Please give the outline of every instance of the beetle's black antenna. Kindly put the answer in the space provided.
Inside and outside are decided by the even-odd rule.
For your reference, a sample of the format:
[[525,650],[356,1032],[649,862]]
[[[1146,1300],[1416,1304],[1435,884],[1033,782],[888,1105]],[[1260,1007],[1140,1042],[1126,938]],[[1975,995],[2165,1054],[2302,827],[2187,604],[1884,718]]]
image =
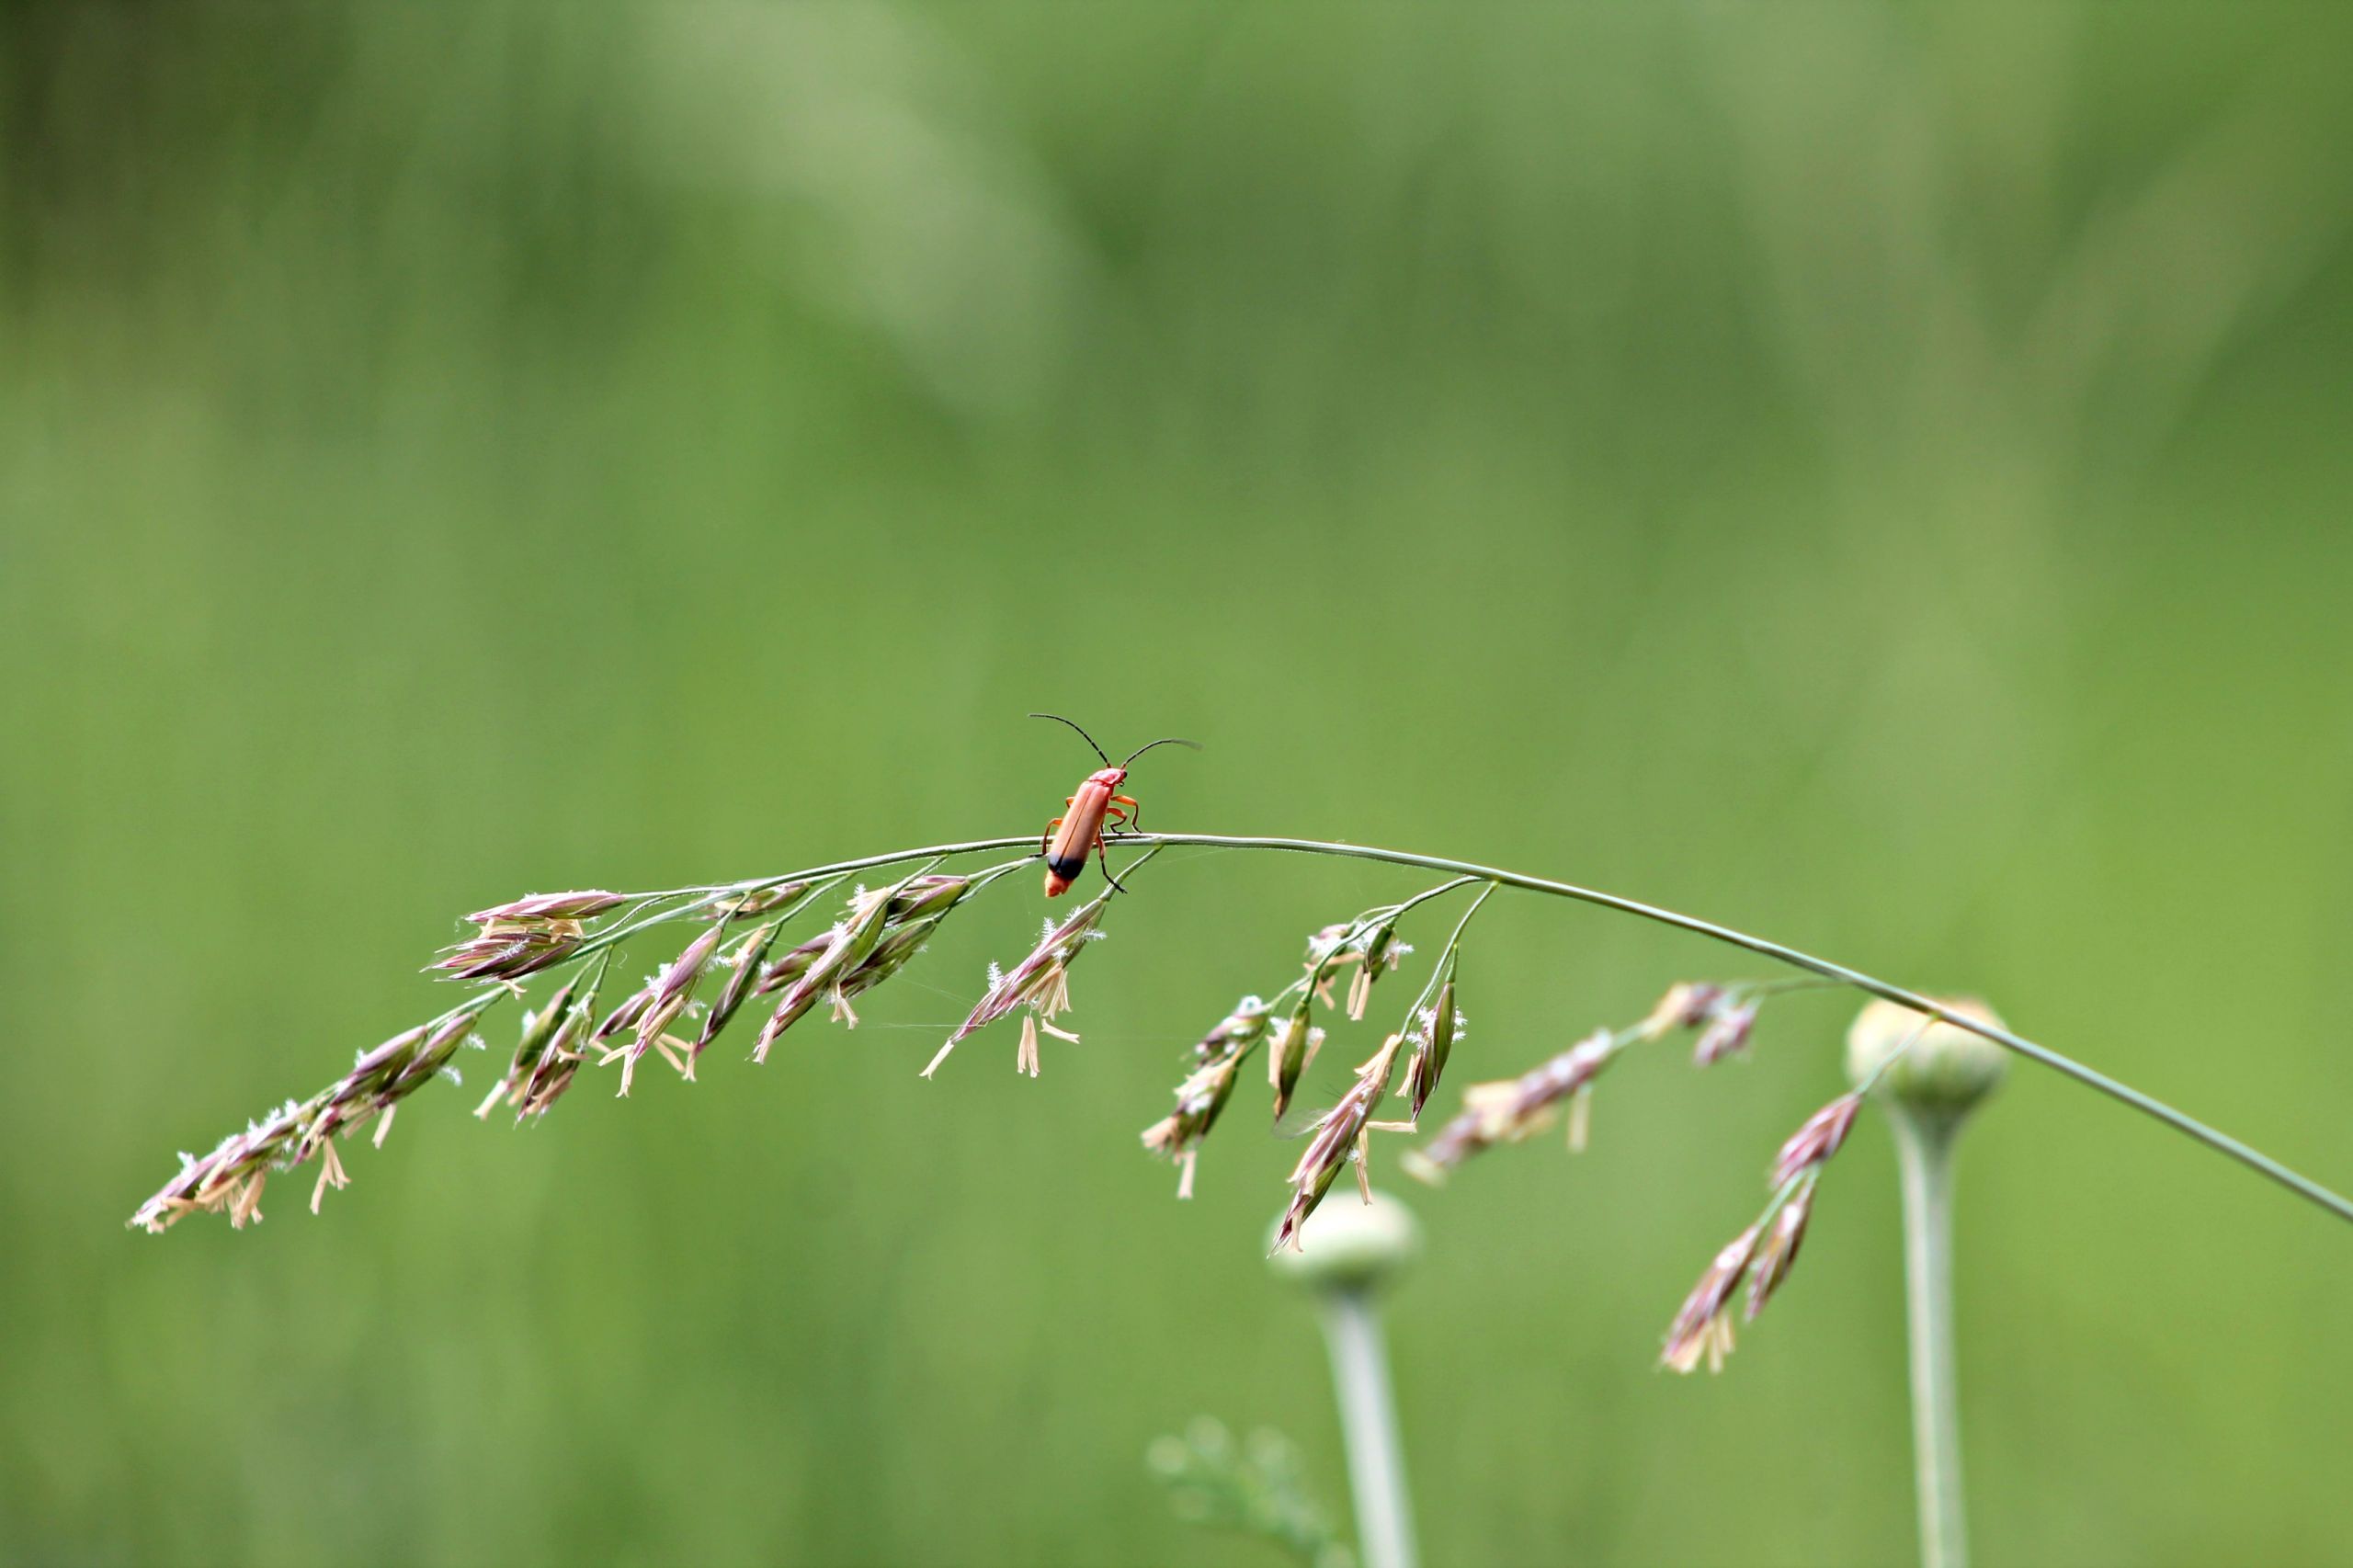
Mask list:
[[1148,744],[1131,755],[1120,767],[1123,769],[1130,766],[1137,756],[1161,744],[1176,744],[1198,751],[1202,749],[1199,742],[1179,737],[1166,737]]
[[1057,714],[1039,712],[1030,712],[1028,717],[1052,720],[1064,723],[1077,732],[1091,748],[1095,750],[1107,767],[1110,766],[1108,756],[1087,733],[1074,722]]

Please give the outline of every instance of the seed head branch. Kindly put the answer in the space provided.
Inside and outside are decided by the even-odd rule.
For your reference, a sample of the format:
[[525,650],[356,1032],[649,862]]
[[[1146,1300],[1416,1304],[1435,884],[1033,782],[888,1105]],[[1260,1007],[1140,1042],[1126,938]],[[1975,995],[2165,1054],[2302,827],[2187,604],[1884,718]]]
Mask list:
[[[319,1158],[326,1185],[341,1185],[331,1140],[369,1119],[387,1122],[401,1099],[439,1071],[471,1028],[444,1039],[442,1029],[460,1013],[469,1025],[534,975],[610,954],[623,942],[661,925],[694,920],[709,932],[776,916],[779,923],[811,906],[828,885],[864,870],[1016,849],[1034,860],[1038,840],[1028,834],[893,851],[758,879],[651,892],[536,895],[479,914],[474,937],[441,956],[437,968],[485,987],[454,1010],[363,1055],[360,1068],[306,1102],[290,1102],[185,1167],[135,1214],[131,1222],[156,1231],[195,1209],[228,1209],[233,1221],[256,1215],[261,1180],[270,1169]],[[1151,850],[1175,845],[1357,858],[1432,871],[1455,879],[1392,911],[1472,881],[1585,902],[1706,937],[1940,1020],[2039,1062],[2203,1143],[2338,1217],[2353,1221],[2353,1201],[2186,1113],[2001,1025],[1954,1010],[1928,996],[1802,950],[1701,918],[1584,886],[1461,860],[1372,846],[1289,837],[1128,831],[1112,841]],[[946,911],[996,872],[975,874],[925,915],[884,905],[870,932],[859,908],[838,928],[858,934],[813,985],[806,983],[839,940],[835,934],[769,958],[770,931],[752,960],[749,942],[728,947],[723,933],[691,971],[698,984],[716,967],[731,971],[720,1000],[731,1016],[745,1000],[733,982],[740,963],[758,964],[752,995],[781,987],[794,1006],[830,999],[840,1020],[854,1023],[850,997],[903,967]],[[543,1111],[590,1040],[570,1022],[597,989],[576,967],[562,995],[532,1016],[504,1092],[523,1089],[522,1112]],[[665,1002],[659,973],[592,1033],[602,1040],[634,1030],[620,1055],[631,1063],[649,1048],[672,1058],[685,1072],[716,1032],[707,1025],[692,1042],[642,1026]],[[1314,996],[1324,970],[1355,967],[1350,999],[1359,1009],[1393,942],[1393,919],[1366,930],[1354,958],[1321,963],[1274,1000]],[[1292,1039],[1287,1027],[1269,1053],[1279,1088],[1287,1070],[1294,1085],[1315,1039],[1310,1025]],[[1733,1022],[1711,1043],[1717,1056],[1745,1044],[1745,1027]],[[1168,1152],[1188,1158],[1207,1123],[1184,1139],[1169,1138]],[[1623,1043],[1613,1043],[1597,1062],[1590,1051],[1581,1086]],[[665,1025],[703,1006],[688,995]],[[762,1049],[781,1032],[772,1015]],[[421,1074],[416,1066],[437,1051],[442,1058]],[[1574,1051],[1548,1065],[1559,1077]],[[1424,1153],[1434,1159],[1447,1134]]]

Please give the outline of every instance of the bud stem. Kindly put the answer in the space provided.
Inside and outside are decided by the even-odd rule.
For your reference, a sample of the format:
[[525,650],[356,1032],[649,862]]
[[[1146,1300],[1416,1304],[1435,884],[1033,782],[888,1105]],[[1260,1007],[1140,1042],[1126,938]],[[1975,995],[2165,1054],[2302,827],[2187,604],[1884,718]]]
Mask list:
[[1919,1530],[1923,1568],[1966,1568],[1968,1560],[1960,1437],[1954,1322],[1951,1210],[1953,1145],[1959,1117],[1886,1101],[1898,1157],[1904,1210],[1910,1369]]
[[1417,1557],[1399,1430],[1390,1378],[1385,1341],[1372,1291],[1360,1285],[1333,1287],[1319,1292],[1319,1313],[1327,1343],[1348,1465],[1363,1568],[1415,1568]]

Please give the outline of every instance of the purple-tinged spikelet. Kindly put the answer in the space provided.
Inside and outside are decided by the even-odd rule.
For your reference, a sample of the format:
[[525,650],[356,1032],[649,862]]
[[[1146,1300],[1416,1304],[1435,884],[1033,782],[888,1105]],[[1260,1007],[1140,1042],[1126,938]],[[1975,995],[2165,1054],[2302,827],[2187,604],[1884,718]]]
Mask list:
[[620,1059],[622,1064],[619,1094],[624,1097],[630,1093],[636,1065],[649,1049],[657,1049],[683,1076],[692,1079],[691,1045],[674,1040],[665,1032],[688,1004],[721,940],[725,923],[723,916],[696,936],[673,961],[658,973],[642,994],[645,999],[633,1022],[633,1037],[628,1044],[607,1051],[605,1061]]
[[1715,1007],[1694,1045],[1694,1063],[1704,1068],[1742,1051],[1749,1041],[1759,1009],[1759,1003],[1754,999],[1735,1004],[1721,1003]]
[[1400,1093],[1410,1101],[1410,1119],[1417,1122],[1445,1068],[1454,1044],[1465,1031],[1465,1020],[1456,1007],[1456,980],[1451,964],[1431,1007],[1420,1013],[1409,1039],[1414,1048]]
[[780,911],[787,911],[809,892],[812,884],[805,881],[789,881],[745,891],[734,891],[711,896],[705,906],[715,914],[740,920],[757,917]]
[[261,1218],[259,1203],[269,1173],[317,1158],[323,1169],[312,1200],[314,1212],[326,1188],[344,1187],[348,1180],[331,1141],[381,1117],[379,1136],[401,1101],[447,1069],[450,1058],[469,1036],[478,1009],[470,1005],[430,1024],[411,1028],[358,1055],[350,1073],[305,1103],[291,1101],[223,1141],[204,1157],[183,1156],[182,1170],[136,1210],[131,1223],[158,1233],[187,1214],[201,1210],[224,1211],[237,1229]]
[[1358,1161],[1359,1183],[1366,1186],[1365,1198],[1370,1202],[1369,1182],[1363,1165],[1370,1112],[1389,1089],[1404,1038],[1392,1033],[1375,1054],[1358,1068],[1357,1080],[1337,1104],[1314,1123],[1307,1147],[1288,1179],[1295,1193],[1278,1227],[1273,1249],[1298,1245],[1299,1228],[1320,1203],[1341,1168],[1353,1157]]
[[1022,1043],[1017,1058],[1017,1070],[1034,1077],[1039,1074],[1038,1030],[1074,1043],[1080,1038],[1048,1022],[1070,1007],[1067,970],[1088,943],[1102,937],[1099,926],[1110,892],[1107,890],[1058,926],[1048,920],[1039,944],[1008,973],[991,966],[989,990],[921,1073],[928,1079],[963,1039],[1023,1006],[1030,1009],[1023,1021]]
[[1840,1096],[1813,1115],[1781,1147],[1770,1171],[1774,1196],[1762,1217],[1720,1255],[1671,1326],[1662,1361],[1677,1371],[1691,1371],[1704,1353],[1713,1371],[1733,1346],[1727,1305],[1745,1271],[1749,1278],[1745,1316],[1752,1321],[1789,1277],[1809,1226],[1821,1170],[1841,1148],[1854,1123],[1860,1103],[1860,1091]]
[[719,960],[730,970],[728,980],[705,1017],[702,1028],[692,1046],[689,1062],[714,1041],[761,981],[763,961],[780,927],[781,922],[771,922],[752,931]]
[[1836,1099],[1811,1117],[1780,1148],[1770,1169],[1770,1184],[1778,1188],[1809,1168],[1823,1165],[1837,1153],[1851,1130],[1860,1107],[1860,1093],[1851,1093]]
[[534,894],[467,915],[468,920],[478,925],[505,921],[585,920],[608,912],[630,901],[626,896],[598,890]]
[[1719,1370],[1733,1347],[1733,1338],[1728,1306],[1756,1252],[1761,1230],[1753,1225],[1721,1250],[1686,1300],[1670,1326],[1661,1355],[1661,1363],[1679,1372],[1691,1372],[1704,1357],[1713,1370]]
[[1324,1042],[1324,1031],[1310,1023],[1313,988],[1312,984],[1302,994],[1297,1006],[1276,1028],[1269,1044],[1268,1074],[1273,1092],[1273,1115],[1278,1121],[1287,1111],[1297,1085]]
[[847,1012],[847,1000],[839,984],[873,949],[881,936],[887,919],[892,890],[868,891],[860,889],[850,897],[848,916],[827,934],[823,947],[789,986],[757,1038],[753,1061],[763,1062],[776,1040],[827,994],[832,992],[837,1012]]
[[1437,1180],[1474,1154],[1499,1142],[1518,1142],[1552,1126],[1561,1102],[1585,1090],[1631,1038],[1600,1030],[1514,1080],[1475,1084],[1464,1092],[1465,1109],[1447,1123],[1431,1141],[1405,1162],[1410,1172],[1426,1180]]
[[1753,1322],[1792,1268],[1810,1219],[1815,1185],[1811,1179],[1800,1187],[1774,1216],[1751,1268],[1745,1317]]
[[486,1118],[490,1110],[503,1099],[511,1104],[519,1104],[523,1089],[553,1040],[561,1024],[570,1009],[576,982],[569,982],[558,990],[538,1012],[526,1012],[520,1035],[509,1069],[474,1112],[477,1118]]
[[1677,1028],[1697,1028],[1710,1017],[1725,994],[1723,986],[1704,983],[1678,983],[1670,987],[1636,1030],[1645,1040],[1654,1040]]

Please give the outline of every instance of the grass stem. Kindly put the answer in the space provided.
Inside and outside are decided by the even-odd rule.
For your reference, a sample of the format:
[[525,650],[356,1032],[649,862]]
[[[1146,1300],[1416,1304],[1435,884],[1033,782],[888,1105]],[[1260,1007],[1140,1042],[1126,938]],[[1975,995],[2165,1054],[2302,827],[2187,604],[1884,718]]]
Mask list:
[[[1685,914],[1572,883],[1446,858],[1339,842],[1282,837],[1153,832],[1117,835],[1122,846],[1152,849],[1174,846],[1283,852],[1355,858],[1406,867],[1582,902],[1649,919],[1754,953],[1946,1023],[2040,1063],[2202,1143],[2341,1219],[2353,1221],[2353,1200],[2173,1107],[1994,1022],[1955,1011],[1933,998],[1786,945]],[[710,915],[714,899],[762,892],[793,881],[839,881],[859,870],[1018,848],[1026,860],[1038,855],[1036,836],[1025,835],[925,846],[847,860],[770,877],[627,896],[632,915],[569,949],[565,961],[603,957],[620,942],[656,925]],[[507,980],[497,980],[443,1017],[480,1014],[514,991]],[[984,881],[1013,865],[981,874]]]
[[[2190,1137],[2343,1220],[2353,1221],[2353,1201],[2250,1146],[2153,1096],[2009,1029],[1953,1011],[1931,997],[1791,947],[1688,915],[1575,884],[1446,858],[1365,846],[1299,838],[1153,832],[1119,835],[1129,844],[1279,851],[1365,859],[1468,877],[1524,891],[1574,899],[1677,927],[1762,956],[1949,1023],[2053,1070]],[[932,858],[1036,846],[1033,835],[926,847],[845,862],[733,886],[755,887]]]

